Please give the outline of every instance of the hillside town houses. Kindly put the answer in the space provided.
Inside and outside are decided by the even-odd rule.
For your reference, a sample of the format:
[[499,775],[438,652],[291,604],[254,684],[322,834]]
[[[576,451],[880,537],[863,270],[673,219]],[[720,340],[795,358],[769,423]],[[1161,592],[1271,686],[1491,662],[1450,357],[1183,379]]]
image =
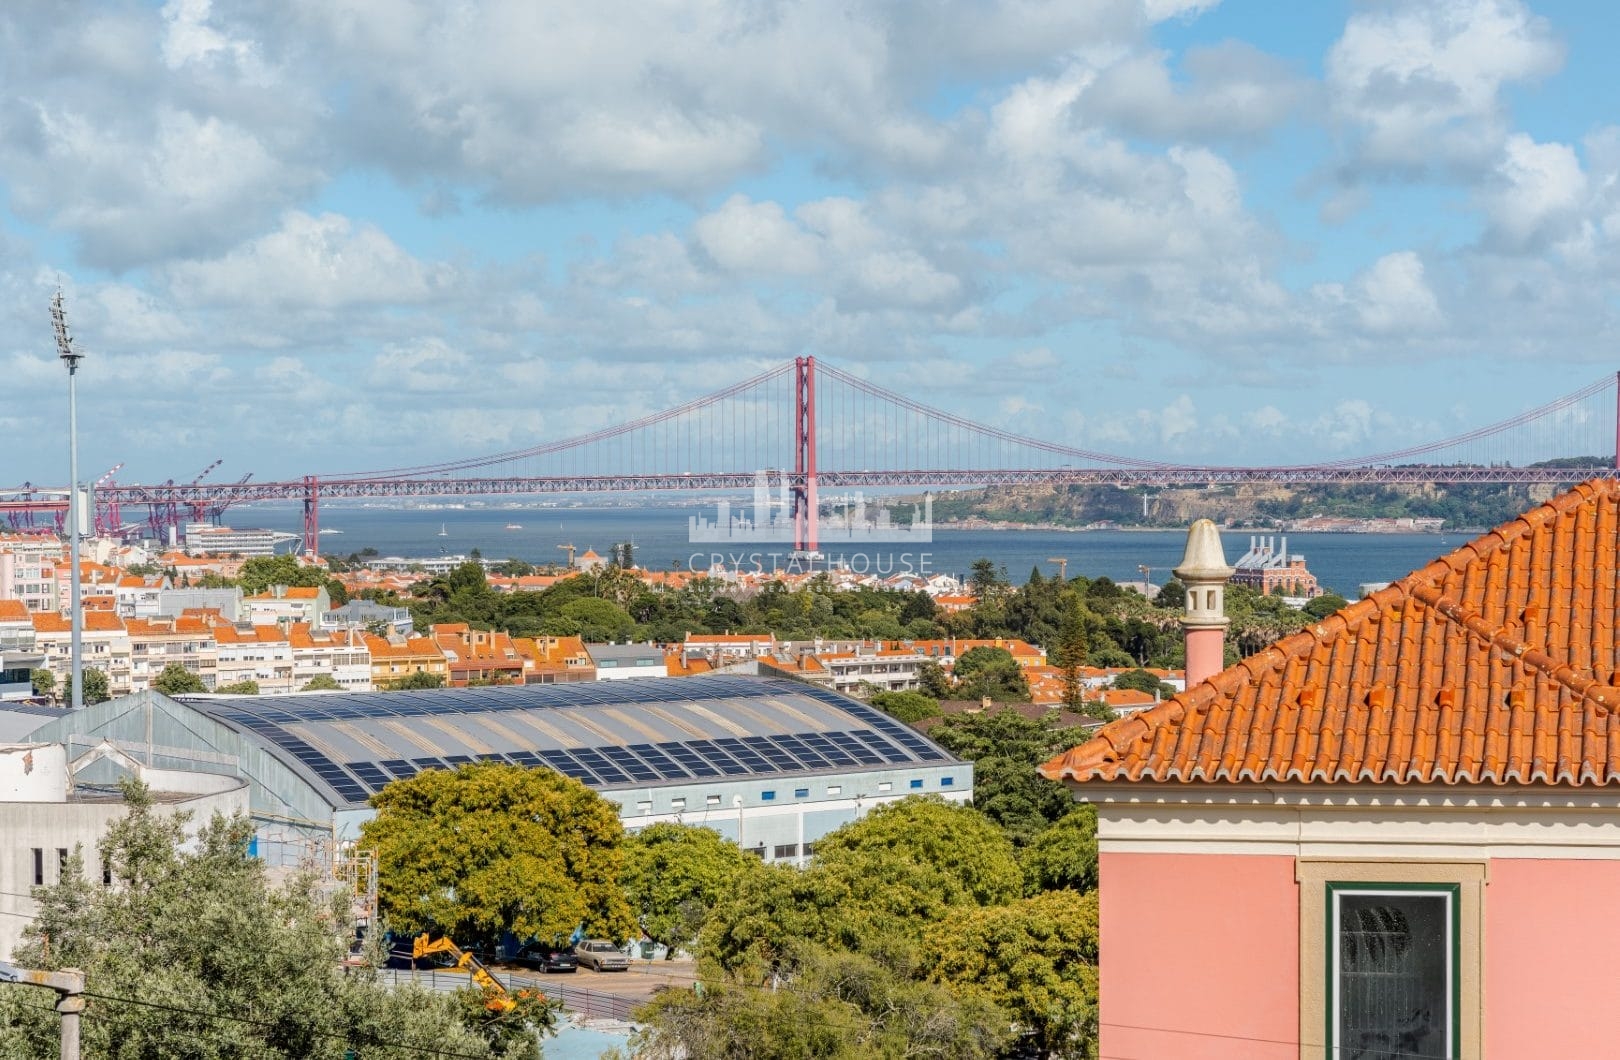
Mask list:
[[[175,551],[158,553],[105,540],[86,542],[81,569],[84,664],[106,673],[111,696],[146,691],[168,665],[178,664],[197,676],[207,690],[253,682],[263,694],[299,692],[321,677],[345,691],[370,691],[426,673],[450,686],[551,683],[728,672],[785,674],[850,695],[919,689],[924,663],[950,671],[961,654],[976,647],[1003,647],[1023,669],[1036,704],[1058,704],[1063,698],[1064,674],[1048,662],[1044,649],[1015,639],[863,640],[781,640],[770,634],[692,634],[675,644],[589,644],[568,635],[524,637],[451,623],[415,630],[409,610],[357,597],[368,589],[404,594],[439,568],[387,560],[335,575],[354,599],[335,606],[326,587],[273,586],[251,595],[217,582],[239,574],[242,556]],[[60,689],[70,673],[70,575],[64,542],[50,534],[0,534],[0,650],[52,675]],[[942,607],[968,606],[974,599],[957,579],[943,574],[880,576],[837,571],[817,573],[838,588],[871,587],[927,592]],[[760,576],[796,584],[813,575],[636,570],[653,591],[681,588],[694,580],[714,576],[734,591],[748,591]],[[496,591],[538,591],[599,569],[596,553],[586,550],[568,570],[512,577],[491,574],[487,582]],[[1121,670],[1083,668],[1080,683],[1121,712],[1153,706],[1154,696],[1106,688]],[[18,698],[31,694],[27,684],[3,686],[0,696]],[[1154,672],[1174,690],[1182,687],[1178,672]]]

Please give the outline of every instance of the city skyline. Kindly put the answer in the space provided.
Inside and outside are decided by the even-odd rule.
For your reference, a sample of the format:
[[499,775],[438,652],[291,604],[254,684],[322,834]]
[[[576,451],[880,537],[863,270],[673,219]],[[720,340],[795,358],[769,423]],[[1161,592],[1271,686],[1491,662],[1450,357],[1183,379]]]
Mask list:
[[0,13],[0,317],[11,380],[35,398],[0,415],[17,480],[64,480],[54,428],[65,400],[45,307],[59,283],[82,349],[81,440],[86,476],[123,461],[123,481],[187,480],[222,456],[217,478],[270,478],[453,459],[559,439],[666,408],[787,358],[811,353],[957,414],[1054,442],[1184,463],[1332,459],[1438,438],[1520,412],[1610,372],[1620,194],[1616,90],[1603,69],[1620,17],[1609,5],[1499,0],[1297,5],[1286,11],[1205,0],[941,6],[925,23],[901,7],[648,8],[636,18],[494,0],[446,14],[436,5],[170,3],[91,3],[73,20],[37,5]]

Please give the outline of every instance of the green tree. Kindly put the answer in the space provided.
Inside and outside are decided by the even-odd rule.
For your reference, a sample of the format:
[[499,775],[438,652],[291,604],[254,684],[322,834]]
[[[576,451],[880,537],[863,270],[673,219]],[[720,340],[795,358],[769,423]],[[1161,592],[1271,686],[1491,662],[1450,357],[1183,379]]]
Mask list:
[[907,691],[874,693],[869,700],[871,705],[908,724],[914,724],[923,719],[939,716],[941,712],[937,700],[920,692]]
[[330,581],[330,573],[322,566],[303,566],[294,555],[280,555],[251,557],[244,561],[239,570],[236,581],[246,595],[254,595],[268,591],[273,586],[323,587]]
[[1087,664],[1087,621],[1095,616],[1090,616],[1077,592],[1069,591],[1064,593],[1062,618],[1052,656],[1053,663],[1062,669],[1064,704],[1071,709],[1083,709],[1085,702],[1085,689],[1082,678],[1082,668]]
[[[82,667],[82,672],[84,684],[82,696],[82,701],[87,706],[107,701],[110,697],[109,679],[104,671],[91,667]],[[63,682],[62,702],[71,702],[73,686],[71,672]]]
[[747,874],[758,869],[759,862],[708,827],[658,823],[626,838],[621,876],[628,902],[646,936],[668,947],[668,958],[673,958],[676,948],[688,946],[697,936],[713,907],[742,883]]
[[1022,854],[1027,894],[1059,889],[1090,891],[1098,886],[1097,820],[1095,808],[1089,804],[1076,804],[1072,811],[1038,834]]
[[919,687],[922,694],[937,701],[951,697],[953,691],[950,678],[939,664],[932,660],[924,660],[918,666]]
[[916,979],[869,957],[794,940],[785,945],[783,958],[767,981],[757,982],[734,974],[703,983],[703,990],[664,990],[635,1014],[640,1027],[630,1044],[635,1056],[644,1060],[764,1060],[908,1060],[917,1056],[945,1060],[987,1060],[1000,1055],[1012,1036],[1009,1013],[979,997]]
[[339,691],[343,688],[332,675],[322,673],[312,678],[302,687],[302,691]]
[[573,625],[579,636],[589,642],[609,642],[629,639],[635,633],[635,622],[622,607],[609,600],[593,598],[580,598],[567,603],[560,609],[559,616]]
[[240,681],[217,686],[215,690],[219,695],[255,696],[260,694],[260,687],[254,679],[245,679]]
[[1313,619],[1319,620],[1347,606],[1350,602],[1342,596],[1330,592],[1314,598],[1307,603],[1302,610],[1303,614]]
[[206,686],[200,677],[179,663],[169,663],[152,682],[151,686],[153,690],[168,696],[207,692]]
[[592,936],[623,940],[636,924],[620,884],[623,833],[615,806],[576,780],[549,770],[480,762],[451,770],[427,770],[391,784],[371,799],[378,816],[361,825],[361,846],[377,851],[382,911],[396,930],[409,934],[432,930],[451,935],[462,947],[497,941],[507,931],[521,938],[562,939],[581,926]]
[[1163,699],[1175,694],[1175,688],[1145,670],[1138,668],[1117,675],[1113,682],[1114,689],[1138,690]]
[[416,671],[400,678],[384,683],[384,690],[393,691],[432,689],[445,687],[446,681],[444,675],[428,671]]
[[1097,895],[1061,890],[1040,894],[1009,905],[969,910],[930,931],[926,943],[933,980],[949,985],[958,996],[978,997],[1012,1014],[1020,1027],[1029,1029],[1040,1056],[1089,1060],[1097,1056],[1098,908]]
[[[492,1049],[488,1012],[409,986],[396,989],[369,969],[341,970],[352,928],[315,876],[294,874],[282,886],[271,885],[264,863],[246,852],[253,829],[248,819],[216,817],[186,843],[186,814],[158,813],[144,787],[131,783],[124,788],[130,812],[109,827],[99,852],[117,882],[112,888],[93,887],[83,874],[83,857],[75,850],[59,883],[38,890],[39,912],[13,957],[22,965],[49,969],[80,967],[96,1000],[81,1029],[86,1057],[164,1057],[340,1060],[352,1046],[361,1056],[385,1056],[444,1051],[474,1057],[539,1058],[533,1031],[550,1029],[556,1017],[550,1005],[527,1006],[524,1018],[532,1021],[521,1048]],[[0,1052],[10,1060],[43,1060],[57,1055],[56,1016],[31,989],[0,989]]]
[[995,713],[952,715],[929,731],[930,737],[957,756],[974,762],[974,806],[1002,829],[1017,846],[1023,846],[1073,809],[1072,799],[1064,786],[1047,781],[1036,772],[1035,766],[1077,742],[1077,735],[1057,727],[1051,716],[1033,720],[1006,710]]
[[48,697],[53,693],[56,683],[55,675],[49,669],[35,669],[30,672],[32,693],[37,696]]
[[957,683],[957,694],[968,699],[988,698],[1003,701],[1028,701],[1030,694],[1027,680],[1014,657],[1004,648],[982,646],[973,648],[959,656],[952,673]]

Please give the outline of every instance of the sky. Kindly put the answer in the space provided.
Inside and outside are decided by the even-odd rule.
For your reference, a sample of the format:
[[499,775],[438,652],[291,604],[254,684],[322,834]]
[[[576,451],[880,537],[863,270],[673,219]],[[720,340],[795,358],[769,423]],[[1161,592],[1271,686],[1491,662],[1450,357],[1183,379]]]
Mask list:
[[1620,4],[1505,0],[1271,3],[1248,0],[880,0],[856,4],[726,0],[541,4],[528,0],[14,0],[0,8],[0,346],[10,398],[0,410],[1,483],[66,481],[66,383],[49,328],[48,301],[60,286],[80,349],[80,444],[87,478],[120,462],[119,482],[187,481],[218,458],[217,479],[274,479],[468,457],[552,441],[663,409],[806,354],[955,414],[1066,445],[1184,463],[1283,463],[1345,458],[1456,434],[1555,398],[1614,371],[1620,248],[1620,84],[1609,69],[1620,34]]

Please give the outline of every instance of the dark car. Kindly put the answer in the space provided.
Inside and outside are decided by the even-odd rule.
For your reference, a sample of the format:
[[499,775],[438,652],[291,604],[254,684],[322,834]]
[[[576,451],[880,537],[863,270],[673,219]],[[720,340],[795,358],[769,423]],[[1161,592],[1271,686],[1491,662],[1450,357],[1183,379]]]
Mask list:
[[566,948],[550,946],[526,946],[512,958],[512,963],[520,967],[527,968],[549,973],[570,973],[577,970],[579,963],[573,952]]
[[609,971],[629,971],[629,960],[621,948],[610,941],[604,940],[584,940],[574,946],[574,952],[580,963],[598,972]]

